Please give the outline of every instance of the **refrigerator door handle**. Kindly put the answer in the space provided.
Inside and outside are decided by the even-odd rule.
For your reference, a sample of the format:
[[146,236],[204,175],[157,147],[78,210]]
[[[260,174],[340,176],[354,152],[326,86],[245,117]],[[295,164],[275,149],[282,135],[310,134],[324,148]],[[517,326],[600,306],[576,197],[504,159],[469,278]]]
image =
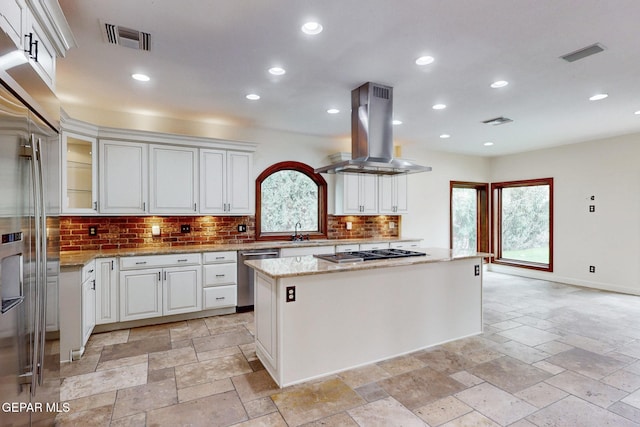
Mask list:
[[38,384],[42,385],[44,369],[45,339],[46,327],[47,285],[47,227],[46,204],[46,199],[42,153],[43,155],[41,138],[37,138],[37,154],[36,158],[37,164],[39,190],[40,206],[40,238],[39,243],[41,247],[41,255],[39,267],[40,269],[40,293],[38,303],[40,304],[39,317],[39,338],[38,369]]

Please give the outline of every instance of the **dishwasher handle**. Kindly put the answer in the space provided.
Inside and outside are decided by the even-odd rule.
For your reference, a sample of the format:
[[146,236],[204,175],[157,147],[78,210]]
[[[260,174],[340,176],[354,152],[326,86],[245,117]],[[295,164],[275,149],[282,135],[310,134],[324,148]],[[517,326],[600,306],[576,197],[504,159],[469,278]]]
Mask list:
[[275,251],[270,251],[268,252],[243,252],[242,251],[241,256],[246,257],[265,256],[279,256],[279,252]]

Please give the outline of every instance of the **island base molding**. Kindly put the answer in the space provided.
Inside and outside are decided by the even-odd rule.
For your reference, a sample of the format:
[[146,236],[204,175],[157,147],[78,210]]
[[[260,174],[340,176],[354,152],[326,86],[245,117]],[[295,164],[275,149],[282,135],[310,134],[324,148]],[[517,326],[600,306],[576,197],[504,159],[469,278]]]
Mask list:
[[[403,266],[290,277],[273,278],[260,272],[256,272],[255,291],[256,354],[278,386],[284,387],[417,351],[448,342],[482,333],[482,258],[469,258],[442,262],[424,263]],[[287,290],[295,286],[295,301],[286,302]]]

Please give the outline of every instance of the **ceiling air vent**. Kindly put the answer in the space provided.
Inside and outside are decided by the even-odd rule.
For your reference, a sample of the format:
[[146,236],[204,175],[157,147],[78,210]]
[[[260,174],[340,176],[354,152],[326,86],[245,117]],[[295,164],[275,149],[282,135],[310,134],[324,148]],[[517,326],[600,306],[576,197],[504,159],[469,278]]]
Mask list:
[[501,116],[483,121],[482,123],[486,124],[490,124],[495,126],[504,124],[509,123],[513,121],[512,119]]
[[604,47],[598,43],[591,45],[580,49],[562,56],[560,58],[568,62],[573,62],[604,51]]
[[105,36],[108,43],[145,51],[150,51],[150,34],[148,33],[128,28],[107,23],[105,23],[103,28],[105,32]]

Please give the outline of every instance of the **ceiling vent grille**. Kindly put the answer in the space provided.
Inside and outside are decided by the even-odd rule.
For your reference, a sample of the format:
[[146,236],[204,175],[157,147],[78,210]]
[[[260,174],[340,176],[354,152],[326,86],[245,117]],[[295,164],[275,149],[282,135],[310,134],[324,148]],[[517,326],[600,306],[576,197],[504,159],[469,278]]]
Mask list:
[[598,43],[591,45],[580,49],[562,56],[560,58],[568,62],[573,62],[601,52],[605,50],[603,46]]
[[513,122],[513,120],[509,118],[501,116],[483,121],[482,123],[486,124],[490,124],[495,126]]
[[103,27],[105,36],[108,43],[145,51],[150,51],[150,34],[148,33],[125,27],[118,26],[113,24],[105,23]]

